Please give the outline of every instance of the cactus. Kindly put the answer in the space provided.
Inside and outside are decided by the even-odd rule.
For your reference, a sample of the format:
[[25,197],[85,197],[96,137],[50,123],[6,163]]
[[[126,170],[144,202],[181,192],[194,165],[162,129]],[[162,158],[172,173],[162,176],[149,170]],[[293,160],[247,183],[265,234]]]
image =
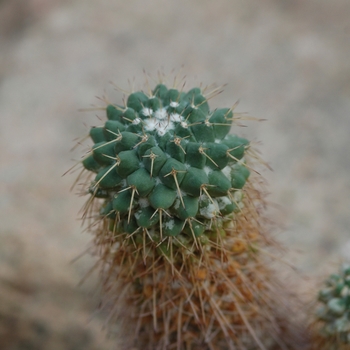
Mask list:
[[314,339],[315,349],[339,350],[344,349],[349,349],[350,345],[350,264],[344,264],[340,269],[339,273],[330,275],[326,281],[323,288],[319,291],[318,295],[319,307],[316,314],[317,319],[313,325],[313,329],[316,334]]
[[[185,92],[160,84],[147,94],[141,91],[131,93],[124,105],[108,104],[105,108],[107,119],[104,125],[91,128],[89,136],[95,144],[81,163],[89,175],[86,185],[89,198],[84,209],[84,218],[90,218],[96,248],[102,266],[101,273],[106,291],[113,303],[112,314],[133,320],[125,325],[133,329],[137,345],[149,349],[266,349],[276,342],[281,349],[285,349],[279,315],[283,307],[283,295],[274,274],[267,265],[262,251],[271,244],[266,228],[266,221],[262,214],[265,204],[260,177],[252,169],[256,155],[247,139],[229,133],[235,117],[232,108],[222,108],[211,111],[206,97],[198,87]],[[115,311],[122,305],[122,313]]]

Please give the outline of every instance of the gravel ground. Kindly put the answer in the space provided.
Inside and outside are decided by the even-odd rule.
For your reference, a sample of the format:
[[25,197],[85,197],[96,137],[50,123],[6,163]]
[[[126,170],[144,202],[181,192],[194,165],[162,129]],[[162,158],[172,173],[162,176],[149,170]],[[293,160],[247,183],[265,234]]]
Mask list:
[[86,133],[89,126],[100,124],[94,113],[82,113],[77,110],[99,102],[95,97],[107,93],[111,100],[120,102],[121,94],[112,88],[109,81],[127,89],[129,79],[135,79],[135,85],[142,87],[144,80],[143,68],[155,77],[159,68],[170,75],[173,69],[191,85],[197,82],[227,84],[224,92],[212,100],[212,106],[230,106],[240,98],[239,110],[269,121],[263,122],[247,122],[248,128],[242,128],[238,132],[260,142],[263,156],[275,170],[263,172],[269,183],[274,218],[281,226],[278,238],[291,249],[285,258],[294,263],[299,270],[316,280],[327,270],[334,268],[339,261],[350,258],[349,226],[350,188],[348,177],[350,166],[350,98],[350,2],[346,0],[255,0],[195,0],[101,1],[83,0],[1,0],[0,5],[0,183],[0,333],[3,349],[114,349],[113,341],[105,338],[102,330],[106,313],[93,314],[99,300],[96,275],[92,275],[81,287],[76,285],[93,264],[93,259],[87,255],[72,264],[71,261],[88,247],[89,236],[82,233],[77,213],[84,200],[68,190],[75,176],[61,176],[81,154],[82,149],[70,152],[75,138]]

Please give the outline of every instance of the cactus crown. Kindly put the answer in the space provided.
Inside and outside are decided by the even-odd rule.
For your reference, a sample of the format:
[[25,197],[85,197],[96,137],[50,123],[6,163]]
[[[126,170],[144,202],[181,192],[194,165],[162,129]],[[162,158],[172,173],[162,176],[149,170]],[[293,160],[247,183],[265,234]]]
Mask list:
[[350,264],[344,264],[341,268],[338,274],[332,274],[327,280],[325,284],[325,288],[321,289],[319,293],[318,298],[322,305],[317,314],[319,322],[322,324],[321,333],[325,338],[336,340],[336,342],[340,347],[340,344],[350,344]]
[[232,108],[224,108],[210,111],[207,99],[203,95],[200,88],[194,88],[185,93],[173,88],[169,90],[164,84],[158,84],[149,96],[141,91],[131,93],[127,99],[126,106],[110,105],[106,107],[107,120],[103,126],[90,129],[90,136],[94,143],[92,152],[82,161],[84,168],[97,174],[89,187],[92,198],[105,198],[100,215],[111,220],[114,226],[114,231],[138,235],[145,231],[151,240],[160,241],[170,236],[187,235],[195,238],[202,235],[213,227],[221,227],[227,218],[241,207],[242,189],[250,173],[244,159],[246,149],[249,144],[248,140],[229,133],[233,119]]

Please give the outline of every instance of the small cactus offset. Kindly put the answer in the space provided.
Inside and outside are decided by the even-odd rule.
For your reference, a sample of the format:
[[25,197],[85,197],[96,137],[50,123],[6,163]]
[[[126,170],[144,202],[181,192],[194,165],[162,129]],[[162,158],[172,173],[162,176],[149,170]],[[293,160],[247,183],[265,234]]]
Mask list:
[[86,182],[89,198],[84,209],[84,218],[89,217],[101,265],[101,273],[109,300],[113,300],[112,311],[123,305],[122,315],[114,311],[120,317],[131,320],[125,326],[133,330],[137,346],[148,349],[266,349],[277,343],[280,350],[285,348],[279,315],[283,306],[283,297],[275,277],[266,264],[263,252],[271,243],[266,232],[266,221],[262,215],[264,200],[261,191],[261,178],[252,171],[256,155],[248,140],[230,132],[235,116],[232,108],[209,109],[208,96],[198,87],[185,92],[160,84],[147,93],[141,91],[130,93],[125,105],[109,104],[105,107],[107,119],[103,125],[91,128],[90,136],[94,143],[90,153],[81,161],[90,176]]
[[313,326],[314,330],[317,332],[316,336],[315,345],[317,349],[338,350],[350,348],[350,264],[344,264],[340,269],[339,273],[330,275],[326,281],[324,287],[319,291],[318,300],[321,305],[317,311],[317,320]]

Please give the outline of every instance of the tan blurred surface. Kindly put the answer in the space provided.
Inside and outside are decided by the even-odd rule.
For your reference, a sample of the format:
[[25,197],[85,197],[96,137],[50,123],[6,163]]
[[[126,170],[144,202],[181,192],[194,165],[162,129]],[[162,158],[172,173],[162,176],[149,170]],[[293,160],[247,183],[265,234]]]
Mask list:
[[198,82],[228,84],[224,92],[212,101],[212,106],[230,106],[240,98],[239,111],[245,111],[268,122],[247,122],[248,127],[236,132],[262,142],[262,154],[275,171],[263,173],[270,183],[271,201],[280,206],[274,210],[275,220],[284,225],[280,239],[292,248],[288,257],[298,268],[316,278],[343,258],[350,257],[349,225],[350,189],[349,181],[350,161],[350,26],[349,22],[350,4],[347,0],[312,0],[307,2],[299,0],[221,0],[217,1],[197,0],[102,1],[82,0],[63,1],[26,0],[1,0],[0,5],[0,208],[0,338],[4,349],[114,349],[113,342],[105,339],[102,329],[107,314],[92,315],[100,300],[96,290],[97,277],[93,276],[80,287],[76,287],[79,281],[93,264],[93,258],[86,256],[72,264],[72,260],[88,247],[89,235],[83,233],[76,216],[84,200],[68,191],[75,175],[60,177],[81,154],[82,149],[69,153],[75,138],[86,134],[89,126],[100,124],[94,113],[82,113],[77,110],[98,102],[95,95],[103,96],[105,88],[111,100],[120,101],[122,95],[111,88],[109,80],[127,89],[129,77],[141,88],[144,81],[143,69],[155,76],[158,69],[164,67],[165,73],[183,66],[181,75],[187,75],[188,86]]

